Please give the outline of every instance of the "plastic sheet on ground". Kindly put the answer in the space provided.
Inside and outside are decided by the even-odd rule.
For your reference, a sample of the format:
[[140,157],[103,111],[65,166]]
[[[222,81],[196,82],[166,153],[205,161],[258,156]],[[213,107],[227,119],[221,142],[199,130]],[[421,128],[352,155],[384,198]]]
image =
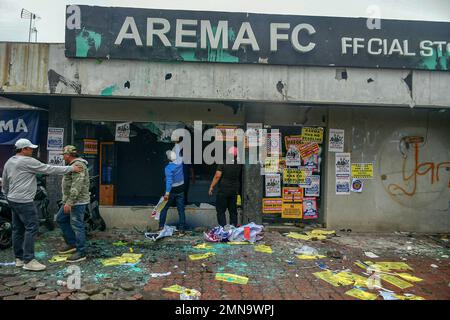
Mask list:
[[367,287],[367,283],[368,279],[362,276],[346,271],[342,271],[338,273],[333,273],[330,269],[325,271],[313,273],[314,276],[327,282],[331,284],[336,287],[341,286],[352,285],[362,287]]
[[195,254],[189,255],[189,259],[194,261],[197,260],[207,259],[208,258],[215,255],[215,253],[213,252],[206,252],[208,253],[200,254]]
[[398,299],[401,300],[426,300],[422,297],[411,294],[400,295],[394,294],[393,296]]
[[337,233],[333,230],[332,230],[315,229],[311,231],[310,234],[315,235],[329,235]]
[[0,266],[15,266],[15,262],[0,262]]
[[408,281],[415,282],[419,282],[424,280],[422,279],[407,273],[396,273],[396,275]]
[[298,255],[296,256],[298,259],[305,260],[313,260],[325,258],[327,256],[319,255]]
[[217,273],[215,277],[216,280],[221,281],[233,283],[246,285],[247,284],[249,279],[246,277],[233,274],[225,273]]
[[345,292],[345,294],[356,298],[362,300],[376,300],[378,295],[368,292],[358,289],[355,288]]
[[163,288],[161,290],[174,293],[197,296],[200,296],[200,292],[194,289],[189,289],[176,284],[169,287]]
[[168,273],[150,273],[150,277],[155,278],[168,276],[172,274],[171,272],[166,272]]
[[286,235],[286,236],[292,238],[306,241],[315,239],[320,240],[326,240],[327,238],[327,236],[323,234],[313,234],[309,232],[305,233],[307,234],[302,234],[295,232],[291,232]]
[[125,264],[130,263],[135,263],[139,262],[139,261],[142,256],[142,254],[129,253],[125,253],[120,256],[101,260],[102,265],[105,266],[112,266]]
[[[237,228],[228,225],[224,227],[216,227],[204,234],[204,240],[210,242],[228,242],[226,241],[235,242],[243,242],[248,241],[252,243],[259,241],[263,238],[263,229],[265,228],[252,222]],[[249,240],[245,238],[244,233],[245,228],[249,228],[250,232]]]
[[374,263],[370,261],[364,261],[365,264],[370,266],[373,270],[377,269],[381,271],[386,271],[388,272],[394,270],[405,271],[409,270],[413,270],[409,265],[403,262],[378,262]]
[[255,251],[260,252],[272,254],[273,252],[272,248],[270,246],[264,245],[257,245],[254,247]]
[[385,300],[399,300],[394,293],[383,291],[379,291],[379,293],[383,298]]
[[319,254],[318,250],[312,247],[305,245],[304,245],[300,248],[296,248],[294,251],[295,254],[304,255],[316,256],[319,255]]
[[156,233],[153,233],[147,232],[144,234],[146,238],[155,241],[164,237],[168,237],[172,236],[175,231],[177,231],[176,227],[165,225],[163,229],[163,230],[160,231]]

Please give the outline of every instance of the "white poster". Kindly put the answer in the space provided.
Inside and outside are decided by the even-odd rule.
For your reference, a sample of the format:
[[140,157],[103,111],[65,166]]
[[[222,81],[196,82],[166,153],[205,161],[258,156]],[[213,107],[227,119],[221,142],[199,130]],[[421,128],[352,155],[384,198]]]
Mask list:
[[280,155],[281,153],[281,134],[279,133],[268,133],[267,136],[267,151],[268,155]]
[[307,197],[319,197],[320,195],[320,176],[318,175],[312,175],[308,178],[310,178],[310,186],[304,189],[304,196]]
[[348,177],[336,177],[336,195],[349,195],[350,193],[350,178]]
[[247,129],[246,133],[247,141],[249,147],[256,147],[260,146],[262,137],[262,130],[263,128],[262,123],[247,123]]
[[343,152],[344,150],[344,130],[338,129],[330,129],[329,132],[329,152]]
[[47,150],[57,150],[59,151],[63,149],[64,133],[64,128],[59,128],[49,127],[48,129],[47,142]]
[[118,123],[116,124],[115,141],[129,142],[130,130],[130,123],[128,122],[126,123]]
[[300,153],[297,146],[295,145],[290,145],[289,148],[286,153],[286,166],[297,166],[297,167],[301,165],[301,162]]
[[363,180],[359,179],[352,179],[351,190],[353,192],[357,193],[361,193],[363,189]]
[[351,174],[351,166],[350,153],[336,153],[335,156],[335,171],[336,177],[344,177],[349,178]]
[[265,176],[266,197],[280,197],[281,195],[281,183],[280,174],[269,174]]
[[64,166],[65,164],[63,156],[61,153],[61,151],[49,151],[48,154],[48,164],[53,165],[60,166]]

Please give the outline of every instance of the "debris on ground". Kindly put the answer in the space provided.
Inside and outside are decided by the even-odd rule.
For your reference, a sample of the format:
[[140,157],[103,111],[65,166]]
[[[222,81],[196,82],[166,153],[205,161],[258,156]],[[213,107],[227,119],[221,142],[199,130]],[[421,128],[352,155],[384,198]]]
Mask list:
[[140,258],[142,257],[142,254],[128,253],[124,253],[120,256],[102,260],[101,263],[102,261],[103,266],[113,266],[130,263],[133,264],[138,263]]
[[155,233],[148,232],[144,233],[145,237],[148,239],[155,241],[165,237],[171,237],[175,231],[177,231],[176,227],[172,226],[165,225],[163,229],[163,230],[160,231]]
[[246,277],[233,274],[225,273],[217,273],[215,277],[216,280],[221,281],[233,283],[246,285],[247,284],[249,279]]
[[223,227],[219,226],[214,228],[208,232],[204,232],[204,240],[210,242],[243,242],[248,241],[252,243],[262,240],[264,232],[264,226],[256,224],[252,222],[237,228],[230,225]]
[[215,255],[215,253],[213,252],[206,252],[208,253],[200,254],[195,254],[189,255],[189,259],[192,260],[199,260],[206,259],[210,257]]
[[367,257],[371,258],[375,259],[373,258],[378,258],[380,257],[372,252],[368,251],[364,252],[364,253]]
[[264,245],[257,245],[253,247],[256,252],[260,252],[272,254],[273,252],[272,248],[270,246]]

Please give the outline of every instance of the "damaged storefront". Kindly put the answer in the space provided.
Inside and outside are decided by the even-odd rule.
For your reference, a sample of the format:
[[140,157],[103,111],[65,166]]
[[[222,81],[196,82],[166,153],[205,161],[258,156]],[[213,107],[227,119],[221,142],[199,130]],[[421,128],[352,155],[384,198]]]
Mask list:
[[[449,167],[450,85],[450,37],[448,23],[384,20],[382,29],[370,28],[367,19],[167,10],[109,8],[71,5],[67,7],[65,44],[20,44],[0,43],[0,56],[13,67],[0,70],[1,93],[11,99],[38,105],[48,110],[48,128],[63,128],[64,144],[73,143],[89,163],[90,173],[97,183],[102,214],[109,226],[132,226],[148,224],[151,210],[164,192],[165,151],[173,148],[172,132],[182,128],[195,137],[197,123],[201,123],[200,144],[191,144],[190,155],[200,154],[200,161],[186,162],[187,204],[187,222],[191,227],[216,225],[215,198],[207,193],[217,165],[203,159],[217,138],[206,138],[208,130],[224,133],[241,130],[246,133],[243,140],[223,138],[223,152],[228,144],[237,146],[244,161],[239,202],[241,223],[322,223],[332,228],[384,230],[448,231],[450,227],[448,216],[450,196]],[[33,61],[33,73],[45,79],[18,78],[27,60]],[[265,154],[255,160],[250,148],[255,146]],[[176,221],[177,215],[171,209],[168,222]]]

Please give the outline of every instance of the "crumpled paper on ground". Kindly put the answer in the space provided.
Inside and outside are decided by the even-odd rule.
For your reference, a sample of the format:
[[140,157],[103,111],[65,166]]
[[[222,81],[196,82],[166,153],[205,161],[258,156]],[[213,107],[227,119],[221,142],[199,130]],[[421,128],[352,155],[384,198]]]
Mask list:
[[[252,222],[238,228],[228,225],[224,227],[216,227],[204,234],[204,240],[210,242],[227,242],[225,241],[234,242],[243,242],[247,241],[253,243],[259,241],[263,238],[263,232],[264,226],[256,224]],[[245,239],[244,235],[244,231],[247,226],[250,230],[250,239]]]
[[102,265],[105,266],[112,266],[125,264],[130,263],[135,263],[139,262],[139,261],[142,256],[142,254],[129,253],[125,253],[120,256],[101,260]]
[[176,227],[172,226],[165,225],[163,229],[163,230],[160,231],[156,233],[153,233],[147,232],[144,234],[146,238],[155,241],[164,237],[168,237],[172,236],[175,231],[177,231]]

